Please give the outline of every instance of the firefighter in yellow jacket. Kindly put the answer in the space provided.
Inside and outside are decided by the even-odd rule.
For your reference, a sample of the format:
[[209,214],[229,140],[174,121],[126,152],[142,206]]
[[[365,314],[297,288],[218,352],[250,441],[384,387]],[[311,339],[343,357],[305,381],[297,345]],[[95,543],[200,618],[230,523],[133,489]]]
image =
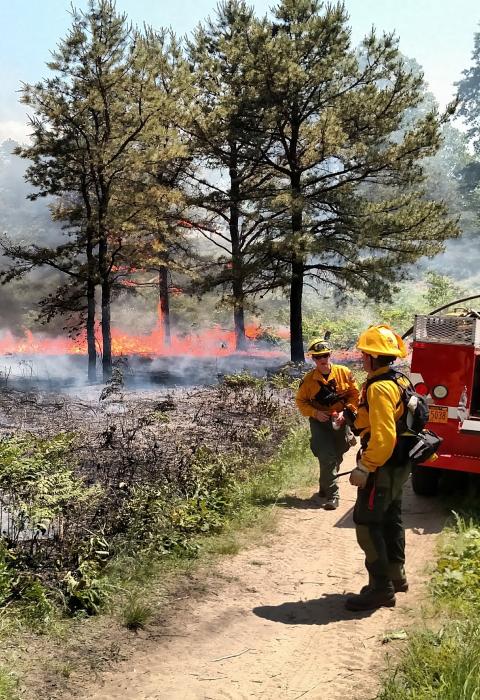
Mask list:
[[316,339],[309,344],[307,355],[311,356],[315,364],[315,368],[306,374],[296,395],[296,403],[302,415],[309,418],[311,434],[310,446],[314,455],[318,458],[320,466],[319,492],[318,497],[327,499],[324,506],[327,510],[337,509],[339,501],[339,494],[336,476],[344,454],[349,448],[346,423],[343,412],[347,411],[354,418],[358,404],[359,392],[356,382],[348,367],[330,363],[331,349],[324,340]]
[[349,596],[346,601],[346,607],[351,610],[369,610],[384,606],[390,607],[396,605],[395,593],[409,590],[405,572],[405,538],[401,511],[403,487],[409,476],[408,438],[397,434],[397,427],[405,409],[402,398],[401,377],[396,382],[388,378],[392,364],[395,360],[406,356],[406,349],[402,339],[388,325],[371,326],[360,336],[357,347],[362,353],[363,365],[367,373],[367,379],[361,391],[359,408],[355,424],[356,433],[360,435],[362,448],[357,457],[357,466],[350,474],[350,483],[358,487],[353,519],[355,523],[357,540],[365,555],[365,563],[369,576],[369,582],[358,594]]

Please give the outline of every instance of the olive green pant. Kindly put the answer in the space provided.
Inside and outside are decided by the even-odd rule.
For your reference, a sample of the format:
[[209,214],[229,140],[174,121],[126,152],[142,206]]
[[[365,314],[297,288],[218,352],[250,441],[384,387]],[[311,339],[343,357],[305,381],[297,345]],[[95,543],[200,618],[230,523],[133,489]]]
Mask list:
[[344,426],[338,430],[334,430],[331,421],[322,423],[310,417],[311,440],[309,444],[314,455],[318,458],[320,467],[319,487],[328,499],[338,499],[339,493],[338,485],[336,477],[344,454],[349,448],[346,438],[346,431]]
[[365,564],[369,574],[370,584],[379,589],[389,589],[393,580],[405,579],[405,536],[402,518],[402,501],[403,489],[410,472],[410,462],[400,465],[389,465],[388,463],[369,475],[365,489],[358,489],[353,515],[358,543],[365,554]]

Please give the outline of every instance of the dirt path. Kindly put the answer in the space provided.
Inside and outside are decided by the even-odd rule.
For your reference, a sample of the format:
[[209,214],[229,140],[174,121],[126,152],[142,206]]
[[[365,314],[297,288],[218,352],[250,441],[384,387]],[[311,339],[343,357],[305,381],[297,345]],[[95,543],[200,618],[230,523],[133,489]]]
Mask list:
[[444,516],[437,502],[417,498],[407,489],[405,508],[408,553],[407,570],[412,592],[398,595],[396,609],[381,609],[372,613],[350,613],[343,608],[344,592],[358,590],[365,582],[362,556],[356,543],[351,514],[355,491],[343,478],[340,508],[334,512],[323,511],[304,498],[289,497],[275,533],[259,546],[255,546],[219,563],[218,570],[208,578],[205,593],[197,599],[173,600],[165,626],[149,630],[149,635],[136,641],[132,657],[101,677],[101,688],[86,690],[82,700],[214,700],[252,698],[263,700],[299,699],[366,700],[375,694],[375,669],[382,663],[385,648],[382,644],[383,633],[410,624],[422,592],[426,565],[432,558],[437,534],[442,528]]

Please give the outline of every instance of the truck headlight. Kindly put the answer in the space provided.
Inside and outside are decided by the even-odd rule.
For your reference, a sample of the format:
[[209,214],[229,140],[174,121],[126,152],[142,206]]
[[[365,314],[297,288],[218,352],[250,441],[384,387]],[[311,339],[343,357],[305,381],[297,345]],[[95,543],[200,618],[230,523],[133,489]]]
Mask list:
[[442,385],[437,385],[433,388],[432,393],[434,397],[440,399],[444,399],[448,394],[448,390],[446,386]]

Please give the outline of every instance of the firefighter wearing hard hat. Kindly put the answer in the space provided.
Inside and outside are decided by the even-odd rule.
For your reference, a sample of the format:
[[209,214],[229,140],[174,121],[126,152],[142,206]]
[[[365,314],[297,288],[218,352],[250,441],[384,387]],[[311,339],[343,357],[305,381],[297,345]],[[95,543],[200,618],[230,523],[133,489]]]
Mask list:
[[336,476],[344,454],[349,448],[348,434],[344,412],[348,412],[352,420],[355,416],[358,404],[359,393],[357,384],[349,368],[342,365],[332,364],[330,360],[331,348],[323,339],[314,339],[309,345],[307,353],[315,362],[315,368],[305,375],[296,395],[296,403],[302,415],[309,418],[311,434],[310,446],[313,453],[319,460],[320,473],[318,498],[325,499],[324,509],[329,510],[337,509],[339,501],[339,492]]
[[346,607],[351,610],[372,610],[383,606],[390,607],[396,605],[395,592],[409,590],[405,572],[405,537],[401,510],[403,489],[410,472],[408,452],[401,448],[402,442],[397,435],[397,425],[405,410],[402,398],[401,377],[398,383],[382,377],[390,371],[392,363],[398,358],[404,358],[407,353],[402,339],[388,325],[377,325],[369,328],[360,335],[357,345],[362,354],[364,368],[367,372],[367,379],[361,391],[358,413],[354,426],[356,434],[360,434],[362,447],[357,456],[357,465],[350,475],[350,483],[358,487],[353,517],[355,523],[357,540],[365,555],[365,563],[369,576],[369,582],[358,594],[349,596],[346,601]]

